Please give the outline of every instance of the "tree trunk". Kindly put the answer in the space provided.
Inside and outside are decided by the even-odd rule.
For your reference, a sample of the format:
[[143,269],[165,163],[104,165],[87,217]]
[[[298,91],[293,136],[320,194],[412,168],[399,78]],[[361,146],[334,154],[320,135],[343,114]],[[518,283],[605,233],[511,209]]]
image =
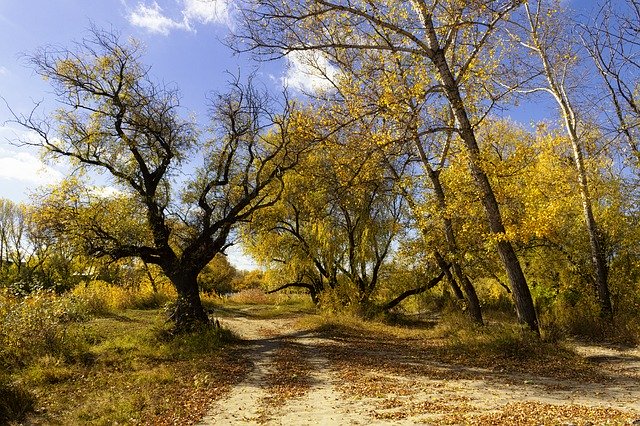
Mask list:
[[589,238],[592,262],[595,272],[595,291],[599,304],[602,318],[611,321],[613,316],[608,283],[608,267],[599,232],[593,213],[592,204],[582,149],[578,132],[578,120],[573,106],[568,96],[562,79],[556,77],[546,49],[541,43],[537,32],[538,28],[532,15],[529,6],[525,4],[531,27],[531,36],[542,64],[544,73],[548,84],[548,88],[559,107],[571,144],[574,163],[577,173],[586,230]]
[[605,256],[596,222],[593,214],[591,198],[589,190],[582,152],[579,144],[577,135],[574,129],[567,122],[567,126],[570,132],[574,160],[578,175],[585,224],[590,243],[592,261],[595,271],[595,280],[596,294],[600,307],[600,313],[602,318],[611,321],[613,316],[608,283],[608,267]]
[[[482,202],[489,224],[491,232],[499,238],[505,237],[505,230],[499,206],[488,177],[481,167],[479,147],[457,84],[451,72],[445,56],[444,50],[436,48],[431,59],[436,67],[446,95],[458,125],[459,134],[466,147],[470,157],[469,165],[473,177],[480,192]],[[539,334],[538,321],[530,291],[520,264],[514,249],[509,241],[502,239],[496,244],[499,255],[508,276],[516,306],[517,315],[520,321],[527,324],[530,329]],[[432,40],[436,38],[434,28],[427,28],[432,33]]]
[[173,273],[167,276],[174,285],[178,294],[174,310],[169,317],[174,321],[177,332],[188,331],[196,329],[201,326],[209,324],[209,318],[201,303],[197,281],[197,274],[191,273]]
[[446,207],[447,209],[445,194],[439,178],[439,173],[432,169],[425,156],[421,145],[419,144],[420,155],[423,159],[423,162],[433,186],[444,227],[448,252],[454,256],[454,260],[452,263],[452,268],[463,290],[469,311],[468,312],[473,322],[484,325],[480,304],[474,287],[455,258],[458,253],[458,249],[453,227],[452,221],[446,214]]
[[[439,268],[444,272],[447,279],[455,295],[456,299],[460,300],[464,300],[464,295],[461,290],[455,279],[450,271],[450,267],[447,263],[443,256],[436,250],[434,253],[435,258]],[[422,231],[426,234],[426,229]]]

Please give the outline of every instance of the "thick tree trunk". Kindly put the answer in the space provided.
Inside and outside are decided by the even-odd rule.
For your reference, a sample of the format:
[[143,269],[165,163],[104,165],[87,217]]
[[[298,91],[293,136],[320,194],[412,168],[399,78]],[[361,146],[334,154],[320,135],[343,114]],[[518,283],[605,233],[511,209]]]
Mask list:
[[170,317],[174,321],[177,331],[187,331],[195,329],[201,326],[209,324],[209,318],[201,303],[197,281],[197,274],[189,273],[173,273],[168,276],[175,287],[178,294],[175,307]]
[[[473,127],[470,122],[457,84],[451,72],[443,50],[434,46],[435,48],[431,59],[436,67],[446,95],[458,125],[459,134],[467,149],[470,159],[469,164],[472,175],[480,192],[481,199],[489,224],[491,232],[499,238],[505,237],[505,230],[499,206],[488,177],[482,169],[480,159],[480,152]],[[512,245],[508,240],[500,239],[497,245],[497,250],[508,276],[516,307],[517,314],[520,321],[527,324],[532,331],[539,333],[538,321],[531,294],[519,261]],[[431,38],[434,45],[436,37],[433,28],[428,28],[432,33]]]

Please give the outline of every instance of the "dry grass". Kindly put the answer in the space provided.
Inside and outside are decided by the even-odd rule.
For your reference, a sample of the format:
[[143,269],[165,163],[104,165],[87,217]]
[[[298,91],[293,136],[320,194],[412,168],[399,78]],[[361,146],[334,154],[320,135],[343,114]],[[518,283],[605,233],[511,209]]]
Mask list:
[[98,318],[81,324],[75,324],[85,337],[87,352],[73,361],[49,354],[39,358],[29,365],[14,372],[12,381],[30,390],[35,399],[34,411],[27,420],[32,424],[188,424],[201,418],[210,402],[222,396],[235,383],[241,381],[249,367],[236,350],[223,344],[230,339],[229,334],[213,328],[189,335],[171,336],[160,310],[126,310],[109,317]]

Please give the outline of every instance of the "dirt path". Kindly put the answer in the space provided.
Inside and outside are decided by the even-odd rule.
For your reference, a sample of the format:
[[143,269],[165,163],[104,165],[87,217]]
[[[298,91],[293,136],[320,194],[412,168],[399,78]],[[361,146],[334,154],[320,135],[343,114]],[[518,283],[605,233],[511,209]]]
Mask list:
[[389,342],[371,340],[364,336],[355,339],[315,334],[294,328],[294,319],[228,318],[220,321],[246,340],[248,356],[254,367],[250,374],[224,398],[214,404],[199,425],[268,424],[272,425],[397,424],[486,424],[559,425],[640,424],[640,351],[597,347],[578,346],[575,350],[586,359],[599,365],[605,374],[598,378],[568,379],[552,378],[523,373],[501,372],[491,368],[475,368],[440,362]]

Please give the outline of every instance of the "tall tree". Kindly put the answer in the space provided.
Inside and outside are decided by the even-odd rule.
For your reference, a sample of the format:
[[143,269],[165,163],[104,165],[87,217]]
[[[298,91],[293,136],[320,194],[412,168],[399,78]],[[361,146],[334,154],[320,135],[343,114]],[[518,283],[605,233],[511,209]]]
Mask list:
[[548,6],[539,0],[531,4],[525,3],[526,23],[528,27],[528,36],[521,44],[533,52],[539,61],[539,72],[542,77],[541,86],[532,88],[528,92],[542,91],[551,95],[556,103],[571,146],[573,160],[577,173],[585,226],[589,240],[594,272],[595,287],[603,318],[612,319],[612,310],[608,280],[608,268],[603,241],[602,231],[597,225],[593,210],[594,201],[590,189],[585,162],[584,146],[589,138],[589,128],[579,116],[572,94],[570,83],[576,72],[578,57],[572,35],[564,30],[565,24],[561,14],[556,11],[558,5],[553,3]]
[[501,49],[496,37],[503,22],[521,2],[515,1],[476,1],[472,2],[419,0],[403,2],[389,1],[372,2],[361,0],[352,1],[314,0],[291,2],[280,0],[256,1],[243,1],[245,24],[239,39],[249,43],[246,49],[258,49],[268,55],[278,56],[297,51],[318,51],[339,65],[344,52],[355,51],[383,51],[406,59],[422,58],[420,71],[435,82],[424,90],[433,94],[432,103],[448,104],[453,114],[456,132],[466,147],[469,157],[469,167],[479,191],[491,232],[498,236],[497,249],[509,279],[519,319],[528,325],[531,330],[538,331],[538,321],[529,289],[513,245],[504,237],[505,229],[499,206],[489,179],[482,169],[476,127],[499,96],[487,82],[488,67],[483,67],[483,61],[494,62]]
[[[212,107],[213,132],[198,131],[193,123],[181,117],[177,90],[153,82],[141,60],[141,48],[137,42],[122,42],[117,34],[93,29],[91,36],[76,44],[73,50],[45,47],[29,58],[33,68],[52,84],[61,108],[48,119],[39,119],[35,113],[25,116],[16,116],[16,121],[40,136],[38,144],[50,157],[66,157],[83,169],[105,172],[123,195],[113,198],[97,197],[85,188],[70,186],[56,198],[64,221],[59,221],[63,232],[72,232],[83,241],[89,254],[117,259],[135,257],[159,266],[175,286],[178,296],[172,316],[179,330],[209,321],[200,301],[196,276],[216,254],[223,252],[231,244],[230,237],[237,223],[249,219],[253,213],[276,202],[281,192],[283,174],[295,165],[301,151],[290,134],[291,109],[288,104],[277,114],[276,105],[264,91],[260,91],[250,82],[245,85],[234,79],[229,93],[215,97]],[[203,154],[202,165],[176,190],[174,182],[191,154]],[[131,233],[119,231],[119,218],[140,232]]]
[[607,0],[603,4],[598,15],[593,23],[582,25],[582,31],[581,38],[603,80],[614,112],[614,116],[607,115],[616,129],[623,137],[632,155],[632,159],[635,167],[640,166],[640,103],[638,82],[640,78],[640,0],[625,0],[617,2]]

